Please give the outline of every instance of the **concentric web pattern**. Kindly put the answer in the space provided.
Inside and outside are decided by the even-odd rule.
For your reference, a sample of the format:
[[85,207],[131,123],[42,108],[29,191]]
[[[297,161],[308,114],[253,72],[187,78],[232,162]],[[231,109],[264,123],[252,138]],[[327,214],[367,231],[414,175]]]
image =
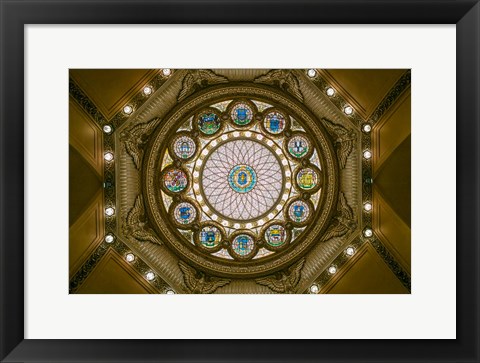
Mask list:
[[[258,218],[266,213],[276,205],[282,191],[283,179],[282,168],[274,153],[267,147],[255,141],[241,139],[229,141],[221,145],[209,155],[204,167],[201,179],[202,188],[206,199],[213,209],[226,218],[242,221]],[[241,193],[234,190],[229,183],[229,176],[232,169],[240,165],[244,165],[255,170],[256,180],[254,187],[249,192]]]

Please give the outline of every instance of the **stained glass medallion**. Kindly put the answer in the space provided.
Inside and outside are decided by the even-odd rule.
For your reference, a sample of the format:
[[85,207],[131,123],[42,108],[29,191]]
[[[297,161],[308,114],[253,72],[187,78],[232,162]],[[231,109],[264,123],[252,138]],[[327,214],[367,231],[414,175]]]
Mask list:
[[318,172],[314,169],[310,167],[306,167],[308,168],[303,168],[298,171],[296,177],[296,181],[299,188],[306,191],[312,191],[316,189],[319,184],[319,177]]
[[228,181],[232,189],[236,192],[241,193],[245,193],[251,191],[255,187],[256,183],[256,174],[255,170],[251,167],[247,165],[235,165],[231,170],[228,176]]
[[290,204],[288,210],[288,216],[290,220],[298,224],[303,223],[308,219],[311,213],[310,207],[309,204],[302,200],[298,199],[297,199]]
[[181,159],[186,160],[190,158],[195,154],[196,150],[196,145],[194,140],[192,137],[184,135],[178,135],[173,141],[173,148],[175,156]]
[[286,126],[286,121],[287,123],[286,117],[281,113],[277,111],[271,111],[266,114],[264,118],[263,124],[266,131],[271,134],[276,135],[277,135],[283,132]]
[[246,257],[252,253],[255,245],[252,236],[251,236],[247,234],[238,234],[233,240],[231,244],[231,247],[232,251],[236,257]]
[[195,220],[197,215],[195,207],[190,203],[186,202],[182,202],[175,206],[173,213],[176,222],[181,225],[186,225],[190,224]]
[[295,158],[302,158],[308,155],[309,154],[311,149],[310,142],[306,136],[299,134],[293,136],[288,140],[287,147],[289,154]]
[[284,226],[280,224],[273,224],[268,227],[264,233],[264,237],[266,242],[269,246],[274,248],[278,248],[282,246],[286,243],[287,239],[287,232]]
[[221,121],[218,114],[216,110],[212,109],[208,109],[200,112],[197,116],[197,124],[199,129],[203,134],[208,135],[213,135],[219,131],[221,127]]
[[232,120],[236,125],[243,126],[247,125],[251,123],[253,119],[253,110],[251,106],[244,102],[239,102],[241,103],[235,103],[230,112],[230,116]]
[[219,228],[215,226],[211,225],[207,225],[202,227],[200,231],[198,236],[198,240],[202,247],[211,250],[217,249],[222,241],[222,234]]
[[183,170],[179,169],[171,169],[166,171],[163,175],[163,183],[167,190],[173,193],[178,193],[183,191],[187,187],[188,183],[188,179],[187,175]]

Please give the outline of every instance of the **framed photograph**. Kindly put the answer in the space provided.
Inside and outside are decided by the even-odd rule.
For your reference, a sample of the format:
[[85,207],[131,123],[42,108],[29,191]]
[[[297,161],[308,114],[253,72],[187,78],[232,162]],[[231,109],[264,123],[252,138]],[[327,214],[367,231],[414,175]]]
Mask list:
[[407,2],[227,2],[41,2],[2,2],[2,163],[1,360],[6,362],[31,361],[387,361],[479,362],[478,270],[478,179],[480,6],[477,1]]

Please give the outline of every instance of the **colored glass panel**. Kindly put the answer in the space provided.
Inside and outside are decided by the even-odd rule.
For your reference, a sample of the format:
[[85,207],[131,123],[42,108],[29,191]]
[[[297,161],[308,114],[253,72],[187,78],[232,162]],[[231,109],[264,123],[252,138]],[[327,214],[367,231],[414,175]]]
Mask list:
[[219,118],[217,114],[213,112],[207,112],[205,113],[201,113],[198,117],[198,124],[200,131],[207,135],[211,135],[217,132],[220,128],[221,124]]
[[277,225],[275,224],[269,227],[268,227],[266,231],[265,232],[265,239],[268,244],[274,247],[278,247],[284,244],[286,240],[286,232],[285,228],[281,225]]
[[206,226],[201,229],[199,236],[200,242],[204,247],[209,248],[214,248],[218,246],[220,244],[221,240],[221,233],[219,229],[217,227],[213,226]]
[[299,200],[292,202],[288,210],[288,214],[291,220],[298,223],[302,223],[302,222],[306,221],[310,214],[310,209],[308,204],[303,201]]
[[250,235],[243,234],[239,234],[232,242],[232,249],[234,253],[240,256],[246,256],[250,254],[253,250],[254,248],[254,242]]
[[187,136],[179,136],[174,142],[174,152],[176,156],[183,159],[187,159],[191,157],[195,154],[196,148],[196,147],[195,143],[193,139]]
[[183,191],[186,187],[188,183],[187,175],[181,170],[177,169],[173,169],[171,170],[170,170],[164,174],[164,184],[167,189],[172,192],[179,192]]
[[193,222],[195,220],[196,216],[196,211],[192,204],[191,204],[187,202],[182,202],[177,205],[174,210],[174,217],[176,221],[180,224],[189,224]]
[[234,123],[241,126],[249,124],[252,121],[253,117],[253,112],[251,108],[247,104],[243,103],[238,103],[233,107],[231,113],[231,117]]
[[285,116],[282,114],[278,112],[274,111],[272,111],[265,116],[264,121],[264,126],[267,131],[272,134],[278,134],[282,132],[285,128],[286,123]]
[[316,171],[311,168],[306,168],[300,170],[297,175],[297,183],[300,188],[304,190],[310,190],[315,188],[318,184],[318,176]]
[[304,156],[309,152],[310,148],[310,144],[308,140],[305,136],[298,135],[291,138],[288,143],[288,150],[289,152],[293,157],[300,158]]

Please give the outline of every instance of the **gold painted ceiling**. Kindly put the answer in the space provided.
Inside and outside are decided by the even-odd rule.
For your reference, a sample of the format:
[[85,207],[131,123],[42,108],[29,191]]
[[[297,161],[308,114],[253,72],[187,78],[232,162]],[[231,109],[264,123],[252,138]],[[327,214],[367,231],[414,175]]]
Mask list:
[[160,69],[156,70],[70,70],[70,293],[410,293],[410,72],[406,70],[268,70],[253,69],[183,70]]

